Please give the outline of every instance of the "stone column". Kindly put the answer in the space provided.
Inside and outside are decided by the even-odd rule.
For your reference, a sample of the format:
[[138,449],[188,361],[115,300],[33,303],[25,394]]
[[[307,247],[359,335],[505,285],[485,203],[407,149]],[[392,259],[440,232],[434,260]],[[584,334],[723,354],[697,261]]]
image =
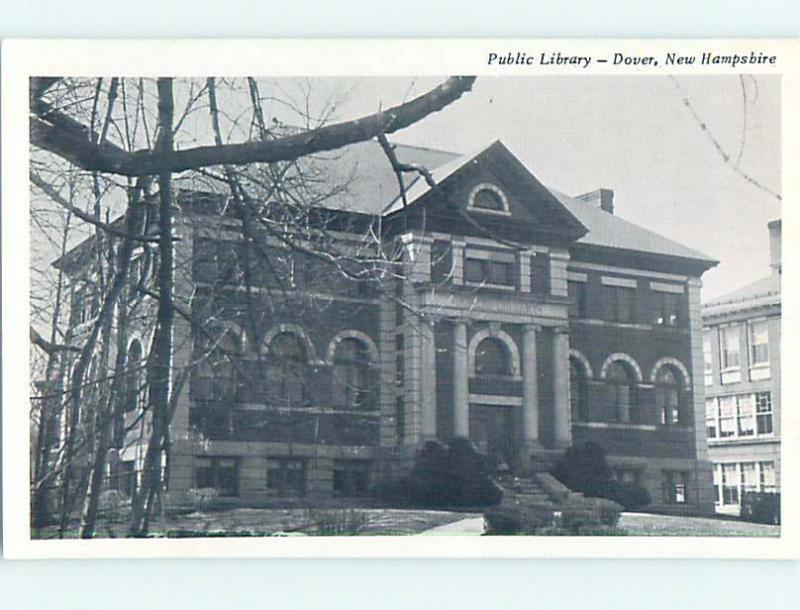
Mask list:
[[523,428],[522,432],[524,445],[526,450],[534,449],[539,446],[538,397],[538,375],[537,356],[536,335],[540,327],[534,324],[526,324],[523,329],[523,395],[522,416]]
[[463,285],[464,260],[465,246],[465,240],[454,238],[451,243],[452,269],[452,281],[454,285]]
[[437,439],[436,388],[436,357],[433,321],[428,319],[423,319],[419,322],[421,343],[421,375],[420,394],[421,416],[421,433],[423,441]]
[[565,447],[571,444],[570,398],[569,365],[569,341],[568,328],[566,326],[553,328],[553,402],[554,438],[556,447]]
[[453,398],[454,432],[455,436],[469,438],[469,433],[468,361],[467,350],[467,331],[466,320],[457,320],[454,324],[453,355]]

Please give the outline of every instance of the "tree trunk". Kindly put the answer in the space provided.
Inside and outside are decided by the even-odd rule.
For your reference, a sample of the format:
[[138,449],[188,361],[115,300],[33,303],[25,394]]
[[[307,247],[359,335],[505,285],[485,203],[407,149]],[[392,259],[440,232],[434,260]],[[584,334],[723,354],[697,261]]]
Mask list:
[[[167,429],[171,390],[174,309],[173,304],[173,258],[171,173],[165,172],[159,175],[159,236],[160,266],[158,270],[158,289],[159,299],[157,315],[157,325],[151,348],[151,364],[148,370],[148,402],[152,415],[152,432],[148,443],[142,475],[142,484],[135,495],[129,534],[133,536],[144,536],[147,532],[154,505],[155,495],[161,484],[161,464],[163,447]],[[172,127],[174,108],[171,78],[158,78],[159,135],[155,148],[160,151],[171,151],[173,147]]]

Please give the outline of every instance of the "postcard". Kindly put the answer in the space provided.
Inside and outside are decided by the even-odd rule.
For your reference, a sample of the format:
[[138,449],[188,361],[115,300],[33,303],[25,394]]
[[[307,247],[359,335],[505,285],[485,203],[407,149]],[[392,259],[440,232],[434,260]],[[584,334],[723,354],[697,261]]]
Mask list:
[[3,448],[4,551],[7,557],[798,557],[799,500],[797,496],[798,412],[780,407],[795,393],[795,331],[797,215],[798,177],[799,44],[780,40],[511,40],[27,41],[7,41],[2,48]]

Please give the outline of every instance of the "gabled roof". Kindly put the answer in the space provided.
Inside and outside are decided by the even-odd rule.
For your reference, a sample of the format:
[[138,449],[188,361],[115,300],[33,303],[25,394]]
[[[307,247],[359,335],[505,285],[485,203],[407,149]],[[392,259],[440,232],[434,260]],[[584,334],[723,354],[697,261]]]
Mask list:
[[711,300],[703,304],[703,315],[716,315],[734,312],[738,310],[755,308],[763,306],[776,305],[781,304],[781,275],[776,273],[747,284],[733,291]]
[[704,254],[603,210],[596,206],[564,194],[551,188],[550,190],[560,202],[587,227],[588,233],[576,242],[580,244],[610,248],[617,248],[660,255],[692,259],[711,264],[719,262]]

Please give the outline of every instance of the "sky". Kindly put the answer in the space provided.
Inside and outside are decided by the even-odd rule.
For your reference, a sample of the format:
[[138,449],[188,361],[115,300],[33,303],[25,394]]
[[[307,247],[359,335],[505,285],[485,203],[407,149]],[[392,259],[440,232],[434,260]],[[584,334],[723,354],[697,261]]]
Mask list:
[[[780,200],[744,179],[732,169],[733,163],[767,189],[780,194],[780,77],[680,76],[674,81],[666,76],[598,76],[478,77],[472,90],[450,106],[391,136],[392,141],[464,153],[474,152],[499,138],[543,184],[573,196],[602,187],[615,191],[615,214],[717,259],[721,263],[704,275],[703,299],[714,298],[769,274],[768,221],[780,217]],[[356,118],[404,102],[438,85],[445,77],[258,79],[268,124],[275,118],[290,124],[298,124],[297,107],[316,115],[336,104],[328,122]],[[226,109],[222,129],[241,141],[234,119],[249,116],[249,99],[242,89],[220,87],[220,107]],[[181,148],[213,142],[207,109],[201,106],[184,121],[177,144]],[[192,95],[184,81],[176,80],[176,108]],[[51,247],[38,242],[34,259],[49,261],[56,257]],[[707,134],[711,133],[730,160],[728,165]],[[687,96],[705,131],[682,99]]]
[[[683,94],[668,76],[611,76],[479,77],[472,91],[446,109],[392,136],[393,141],[466,153],[500,138],[545,185],[573,195],[604,187],[615,191],[615,214],[700,251],[720,261],[719,266],[704,274],[703,298],[713,298],[770,273],[767,222],[781,216],[780,200],[748,182],[727,164],[708,135],[709,131],[739,169],[778,195],[781,188],[780,77],[725,76],[682,76],[675,78],[708,131],[704,131],[684,103]],[[443,80],[435,78],[346,78],[309,80],[314,99],[343,98],[337,110],[336,119],[352,118],[386,108],[424,92]],[[290,88],[287,83],[274,83],[281,88]]]

